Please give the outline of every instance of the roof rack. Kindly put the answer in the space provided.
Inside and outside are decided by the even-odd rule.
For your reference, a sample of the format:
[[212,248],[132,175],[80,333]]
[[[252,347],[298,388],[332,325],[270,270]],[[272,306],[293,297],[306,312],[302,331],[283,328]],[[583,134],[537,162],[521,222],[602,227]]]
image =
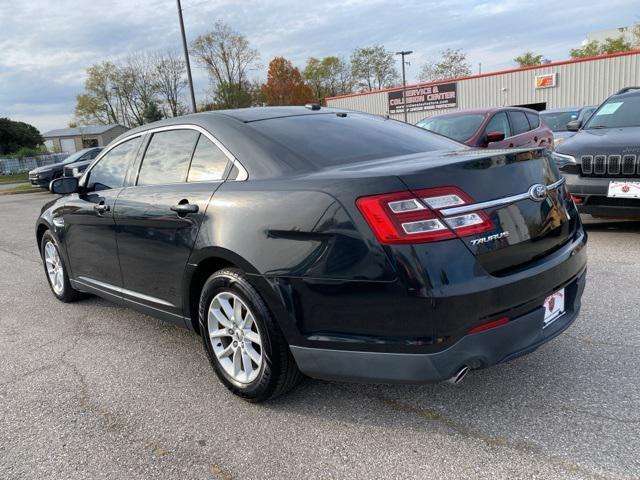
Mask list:
[[320,110],[321,108],[321,106],[317,103],[308,103],[303,106],[306,108],[312,110]]
[[632,90],[640,90],[640,86],[630,86],[628,87],[622,88],[622,89],[615,93],[615,95],[626,93]]

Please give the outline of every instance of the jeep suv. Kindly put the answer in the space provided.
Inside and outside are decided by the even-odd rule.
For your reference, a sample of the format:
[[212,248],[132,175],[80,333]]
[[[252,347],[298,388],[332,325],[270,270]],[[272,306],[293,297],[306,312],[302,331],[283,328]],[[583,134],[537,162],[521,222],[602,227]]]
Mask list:
[[599,217],[640,218],[640,87],[629,87],[621,90],[607,99],[586,123],[573,122],[578,129],[578,133],[558,146],[554,157],[567,180],[568,188],[580,212]]

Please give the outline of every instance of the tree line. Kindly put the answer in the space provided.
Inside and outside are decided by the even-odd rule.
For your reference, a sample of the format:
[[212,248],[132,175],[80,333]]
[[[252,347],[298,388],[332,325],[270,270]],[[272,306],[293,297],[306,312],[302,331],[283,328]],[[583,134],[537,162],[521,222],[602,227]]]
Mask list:
[[[273,58],[268,64],[266,81],[260,82],[253,75],[263,68],[259,51],[252,46],[248,38],[221,21],[217,21],[209,32],[200,35],[191,42],[190,53],[196,65],[205,69],[210,83],[206,99],[198,107],[198,111],[268,105],[300,105],[310,102],[322,103],[325,98],[360,91],[370,91],[397,85],[400,79],[396,67],[396,55],[381,45],[377,45],[355,49],[348,58],[339,56],[309,57],[301,70],[284,57]],[[77,98],[75,113],[76,122],[83,124],[104,124],[119,123],[129,128],[167,117],[176,117],[191,110],[185,105],[186,71],[184,60],[174,51],[163,52],[134,54],[118,63],[107,61],[89,66],[83,92]],[[418,80],[430,81],[461,77],[473,73],[464,51],[460,49],[445,49],[437,60],[427,62],[419,69]],[[607,39],[603,42],[590,42],[570,51],[571,58],[577,58],[629,50],[640,47],[640,23],[634,27],[634,43],[621,38]],[[513,59],[519,67],[535,66],[550,62],[543,55],[528,51]]]

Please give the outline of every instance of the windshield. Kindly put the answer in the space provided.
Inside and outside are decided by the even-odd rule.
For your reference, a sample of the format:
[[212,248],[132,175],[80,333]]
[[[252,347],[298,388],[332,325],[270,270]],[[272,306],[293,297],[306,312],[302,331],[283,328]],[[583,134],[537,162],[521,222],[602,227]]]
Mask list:
[[469,114],[467,115],[460,115],[434,118],[422,120],[417,126],[453,139],[462,142],[466,141],[472,137],[474,133],[478,130],[485,118],[485,114]]
[[569,122],[578,118],[578,111],[567,111],[565,112],[553,112],[541,113],[540,115],[543,119],[544,123],[554,132],[561,131],[567,131],[567,125]]
[[640,95],[634,95],[623,98],[611,98],[602,105],[598,109],[589,120],[585,128],[587,129],[608,128],[635,127],[640,126]]
[[349,113],[340,115],[332,114],[323,114],[282,117],[250,122],[249,126],[272,141],[276,142],[305,161],[317,166],[332,166],[396,156],[439,150],[457,150],[464,147],[457,143],[395,120],[390,120],[374,116]]
[[71,155],[61,162],[61,163],[65,164],[69,164],[79,160],[86,152],[87,154],[87,150],[81,150]]

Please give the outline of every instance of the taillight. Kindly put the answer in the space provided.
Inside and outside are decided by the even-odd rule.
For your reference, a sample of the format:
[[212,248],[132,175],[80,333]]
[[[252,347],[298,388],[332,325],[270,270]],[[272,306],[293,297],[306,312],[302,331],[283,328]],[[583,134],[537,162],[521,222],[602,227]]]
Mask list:
[[477,333],[491,329],[505,324],[509,322],[509,317],[503,317],[496,320],[491,321],[474,327],[466,331],[467,334],[472,334]]
[[472,199],[457,187],[440,187],[411,192],[407,191],[362,197],[356,201],[356,205],[380,242],[386,244],[418,243],[436,241],[477,234],[494,228],[493,224],[484,212],[480,210],[459,215],[444,216],[439,212],[444,209],[473,203]]

